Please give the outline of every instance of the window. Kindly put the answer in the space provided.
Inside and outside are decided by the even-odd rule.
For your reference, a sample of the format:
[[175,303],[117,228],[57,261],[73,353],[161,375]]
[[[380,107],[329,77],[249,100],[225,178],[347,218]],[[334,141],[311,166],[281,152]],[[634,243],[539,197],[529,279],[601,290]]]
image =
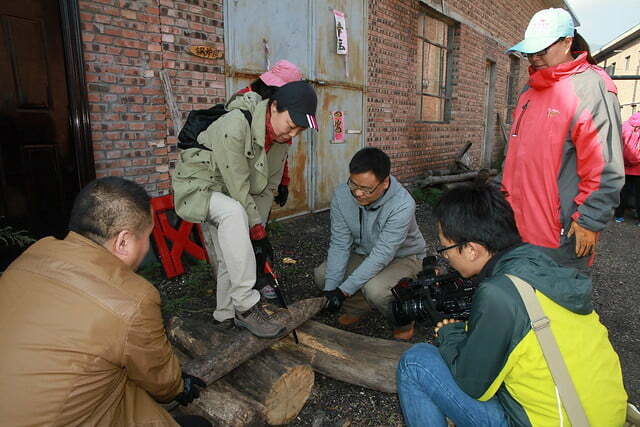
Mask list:
[[616,64],[615,62],[606,67],[606,72],[611,76],[613,76],[615,73],[616,68]]
[[630,67],[631,57],[632,56],[628,56],[626,57],[625,58],[625,71],[628,71]]
[[512,123],[512,115],[517,103],[519,90],[520,58],[514,55],[509,55],[510,63],[509,72],[507,80],[507,97],[506,101],[507,105],[506,117],[503,119],[507,123]]
[[449,100],[449,87],[450,49],[453,30],[451,26],[443,21],[428,15],[419,16],[418,28],[417,69],[418,120],[442,122],[448,120]]

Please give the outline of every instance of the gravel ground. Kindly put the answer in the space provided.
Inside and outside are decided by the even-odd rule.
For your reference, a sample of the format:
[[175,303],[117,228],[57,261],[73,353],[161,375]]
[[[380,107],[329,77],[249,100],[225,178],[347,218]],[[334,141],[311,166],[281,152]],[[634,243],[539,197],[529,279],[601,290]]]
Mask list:
[[[609,329],[611,341],[620,355],[626,387],[631,402],[640,403],[640,332],[640,291],[638,287],[640,268],[635,251],[640,234],[640,227],[630,218],[622,224],[613,223],[602,233],[597,260],[593,270],[595,306],[603,322]],[[316,383],[311,396],[292,426],[402,426],[403,421],[396,395],[373,391],[338,381],[316,374]],[[276,263],[275,268],[289,302],[319,295],[312,278],[312,270],[325,259],[329,238],[329,216],[327,211],[278,222],[271,226],[271,238],[278,260],[287,257],[297,260],[296,264]],[[161,280],[156,271],[148,270],[145,274],[157,284],[166,301],[163,308],[166,315],[175,314],[210,318],[214,306],[212,285],[207,267],[196,266],[193,273],[173,281]],[[379,313],[372,312],[368,317],[354,326],[342,329],[371,336],[391,339],[391,330]],[[434,222],[429,205],[423,203],[417,206],[417,219],[430,251],[437,243]],[[432,341],[433,337],[431,328],[424,325],[418,325],[412,342]],[[335,327],[342,327],[336,323],[337,315],[322,312],[315,319]]]

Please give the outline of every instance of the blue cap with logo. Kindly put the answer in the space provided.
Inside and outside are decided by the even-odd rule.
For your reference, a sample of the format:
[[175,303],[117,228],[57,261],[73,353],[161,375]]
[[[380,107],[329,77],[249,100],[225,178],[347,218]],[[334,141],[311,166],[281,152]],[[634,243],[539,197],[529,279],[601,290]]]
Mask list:
[[558,8],[549,8],[537,12],[532,18],[526,30],[524,40],[513,46],[508,51],[516,51],[524,53],[533,53],[538,52],[548,47],[562,37],[573,37],[575,29],[574,23],[572,17],[566,10]]

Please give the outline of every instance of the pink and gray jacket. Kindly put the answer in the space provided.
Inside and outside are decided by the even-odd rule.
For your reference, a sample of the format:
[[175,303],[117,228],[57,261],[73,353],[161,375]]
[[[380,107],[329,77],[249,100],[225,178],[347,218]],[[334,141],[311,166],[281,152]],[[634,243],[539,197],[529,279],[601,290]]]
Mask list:
[[518,229],[524,241],[543,247],[556,248],[560,246],[572,220],[592,231],[601,231],[612,217],[613,209],[619,204],[619,193],[624,181],[619,105],[615,85],[602,69],[587,62],[585,52],[573,61],[540,70],[530,69],[529,81],[519,99],[516,107],[503,170],[502,185],[513,208]]
[[626,175],[640,175],[640,112],[637,112],[630,117],[622,126],[622,135],[624,143],[623,154]]

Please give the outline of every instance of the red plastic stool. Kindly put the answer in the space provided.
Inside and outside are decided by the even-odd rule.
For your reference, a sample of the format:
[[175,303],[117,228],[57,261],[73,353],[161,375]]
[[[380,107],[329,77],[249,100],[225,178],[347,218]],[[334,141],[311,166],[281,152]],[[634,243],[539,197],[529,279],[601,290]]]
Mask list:
[[[182,262],[182,256],[183,252],[187,252],[195,258],[199,260],[205,260],[209,262],[208,254],[205,248],[191,239],[192,230],[195,226],[195,231],[201,243],[204,244],[204,238],[200,224],[195,224],[181,219],[175,214],[173,198],[171,194],[163,196],[152,198],[151,203],[154,219],[154,226],[152,234],[157,254],[161,261],[167,278],[172,278],[184,273],[184,268]],[[179,220],[175,228],[171,223],[167,215],[170,211]],[[172,243],[169,249],[168,242]]]

